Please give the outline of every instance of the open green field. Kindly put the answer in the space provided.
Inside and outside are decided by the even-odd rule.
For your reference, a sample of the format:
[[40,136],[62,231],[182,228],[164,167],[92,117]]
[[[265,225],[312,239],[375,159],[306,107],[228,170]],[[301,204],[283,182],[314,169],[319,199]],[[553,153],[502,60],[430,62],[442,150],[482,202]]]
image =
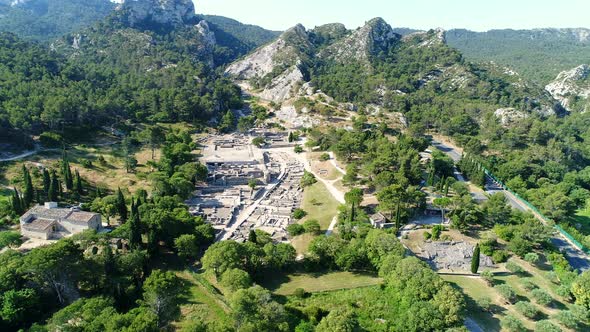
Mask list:
[[182,279],[187,287],[187,291],[180,308],[181,312],[181,320],[175,324],[178,328],[189,326],[191,321],[196,320],[208,322],[230,322],[229,311],[230,310],[223,297],[211,284],[209,284],[203,276],[187,271],[177,272],[177,276]]
[[331,194],[322,182],[318,182],[311,186],[306,188],[305,188],[302,205],[302,209],[307,212],[307,216],[301,220],[302,224],[305,220],[314,219],[319,221],[322,230],[327,230],[334,216],[337,216],[339,203]]
[[[540,268],[527,263],[517,258],[511,258],[518,264],[524,268],[526,272],[523,276],[506,272],[502,269],[495,272],[494,285],[506,284],[512,287],[517,295],[517,301],[529,301],[540,311],[540,315],[535,320],[527,318],[517,311],[514,304],[506,304],[497,291],[483,280],[477,277],[458,275],[442,275],[444,279],[462,290],[466,297],[467,305],[467,316],[473,319],[485,331],[501,331],[500,321],[509,314],[521,320],[527,329],[534,330],[537,321],[547,319],[559,326],[559,322],[552,317],[560,311],[568,309],[570,305],[556,293],[558,286],[545,277],[549,267],[544,265]],[[523,285],[523,278],[529,278],[539,288],[549,293],[553,299],[552,306],[537,305],[531,296],[531,291],[525,289]],[[477,305],[477,301],[487,297],[492,301],[491,312],[485,312]],[[562,326],[562,331],[570,331]]]
[[272,279],[264,282],[263,286],[269,289],[279,295],[289,295],[294,293],[296,289],[301,288],[308,292],[312,293],[371,286],[377,285],[381,283],[382,279],[372,274],[366,274],[347,272],[325,272],[321,273],[298,273],[281,276],[276,276]]

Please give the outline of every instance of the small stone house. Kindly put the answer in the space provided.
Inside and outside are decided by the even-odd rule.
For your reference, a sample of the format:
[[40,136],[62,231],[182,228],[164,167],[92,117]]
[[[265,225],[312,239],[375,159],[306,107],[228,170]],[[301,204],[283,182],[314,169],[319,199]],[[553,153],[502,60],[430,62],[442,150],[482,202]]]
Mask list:
[[101,221],[101,217],[99,214],[82,211],[76,208],[59,208],[56,202],[48,202],[43,205],[36,205],[20,217],[21,234],[30,238],[45,239],[43,240],[54,239],[58,239],[73,234],[79,233],[89,229],[100,230],[102,226]]

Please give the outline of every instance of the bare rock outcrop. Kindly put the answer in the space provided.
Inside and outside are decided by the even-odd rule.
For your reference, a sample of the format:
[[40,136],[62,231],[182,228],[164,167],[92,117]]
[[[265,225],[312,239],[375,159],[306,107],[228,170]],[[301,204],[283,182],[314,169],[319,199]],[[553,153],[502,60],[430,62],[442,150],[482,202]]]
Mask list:
[[[573,101],[576,99],[590,99],[590,65],[584,64],[570,70],[561,72],[554,81],[547,85],[545,88],[554,98],[560,102],[563,107],[572,112]],[[584,110],[588,109],[587,105]]]
[[153,23],[163,25],[177,26],[189,23],[196,17],[195,8],[192,0],[125,0],[115,8],[126,15],[128,24],[132,27]]

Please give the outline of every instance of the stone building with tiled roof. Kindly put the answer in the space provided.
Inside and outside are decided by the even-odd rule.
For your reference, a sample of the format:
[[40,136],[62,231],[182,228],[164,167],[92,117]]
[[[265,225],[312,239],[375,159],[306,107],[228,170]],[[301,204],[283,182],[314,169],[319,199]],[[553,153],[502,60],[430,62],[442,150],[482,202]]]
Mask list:
[[89,212],[81,211],[75,208],[58,208],[57,203],[53,202],[49,202],[42,205],[36,205],[20,217],[21,234],[30,238],[49,239],[56,239],[81,232],[88,229],[101,230],[101,218],[99,214]]

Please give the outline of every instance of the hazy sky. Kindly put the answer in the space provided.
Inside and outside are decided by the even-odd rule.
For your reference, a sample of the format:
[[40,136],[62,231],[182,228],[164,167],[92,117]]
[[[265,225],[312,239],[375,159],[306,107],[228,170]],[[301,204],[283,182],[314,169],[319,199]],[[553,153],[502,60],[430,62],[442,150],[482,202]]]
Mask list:
[[242,22],[259,25],[268,29],[283,30],[300,23],[309,28],[331,22],[342,22],[349,28],[354,28],[374,17],[383,17],[392,27],[409,27],[423,29],[441,27],[446,29],[463,28],[480,31],[501,28],[525,29],[544,27],[590,27],[590,0],[356,0],[238,0],[193,0],[196,4],[196,13],[221,15],[236,19]]

